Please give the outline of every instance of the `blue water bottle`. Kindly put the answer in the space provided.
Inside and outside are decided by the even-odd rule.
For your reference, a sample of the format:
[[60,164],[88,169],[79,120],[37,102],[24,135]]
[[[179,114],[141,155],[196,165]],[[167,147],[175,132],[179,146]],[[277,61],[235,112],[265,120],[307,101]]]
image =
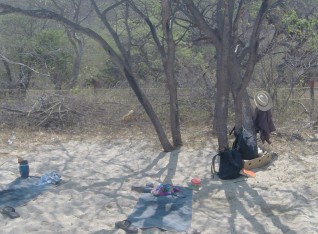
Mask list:
[[29,176],[29,168],[28,161],[26,160],[21,160],[23,161],[19,162],[20,166],[19,164],[19,169],[21,177],[22,178],[28,178]]

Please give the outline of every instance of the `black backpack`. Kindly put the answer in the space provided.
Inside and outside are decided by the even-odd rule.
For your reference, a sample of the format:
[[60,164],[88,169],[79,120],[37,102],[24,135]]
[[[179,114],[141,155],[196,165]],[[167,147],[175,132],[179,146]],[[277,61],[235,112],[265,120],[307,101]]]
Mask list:
[[256,136],[255,136],[250,132],[244,128],[241,129],[237,135],[235,132],[235,128],[233,128],[233,129],[230,133],[231,135],[233,131],[234,132],[235,138],[232,148],[237,150],[241,153],[243,161],[244,160],[250,160],[258,157],[258,152],[257,141]]
[[232,149],[230,150],[221,152],[213,156],[212,161],[211,168],[211,172],[214,179],[215,169],[215,161],[217,156],[221,157],[220,158],[219,170],[217,174],[218,174],[219,178],[225,180],[238,178],[241,175],[240,172],[243,167],[243,161],[240,152],[239,153],[236,149]]

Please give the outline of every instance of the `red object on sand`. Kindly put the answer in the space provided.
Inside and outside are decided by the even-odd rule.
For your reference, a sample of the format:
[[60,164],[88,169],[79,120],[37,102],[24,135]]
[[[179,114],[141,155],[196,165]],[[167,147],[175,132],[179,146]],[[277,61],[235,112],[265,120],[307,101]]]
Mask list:
[[202,185],[201,184],[201,180],[198,178],[192,178],[191,181],[192,184],[198,186]]

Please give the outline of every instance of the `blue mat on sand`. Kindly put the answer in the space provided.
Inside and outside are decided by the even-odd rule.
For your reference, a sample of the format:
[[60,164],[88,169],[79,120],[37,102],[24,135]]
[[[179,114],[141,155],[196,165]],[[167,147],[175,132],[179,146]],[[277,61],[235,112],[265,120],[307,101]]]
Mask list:
[[15,207],[20,206],[25,204],[31,200],[35,199],[38,196],[46,189],[51,185],[47,184],[43,185],[38,185],[40,181],[40,177],[36,177],[32,176],[27,178],[26,179],[18,178],[6,186],[5,189],[1,189],[0,192],[0,208],[7,206]]
[[135,226],[139,228],[158,228],[163,229],[169,231],[177,231],[181,232],[186,231],[191,227],[192,215],[192,190],[181,187],[181,191],[175,196],[170,195],[168,196],[162,196],[156,197],[149,193],[142,193],[131,215],[129,215],[127,219]]

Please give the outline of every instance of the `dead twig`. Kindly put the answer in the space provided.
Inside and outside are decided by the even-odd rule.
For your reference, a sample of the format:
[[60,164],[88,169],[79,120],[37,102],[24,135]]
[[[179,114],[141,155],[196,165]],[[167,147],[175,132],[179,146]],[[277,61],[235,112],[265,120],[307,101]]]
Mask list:
[[29,124],[34,126],[53,127],[63,127],[67,124],[77,123],[76,118],[82,114],[69,108],[66,101],[64,96],[55,94],[51,95],[46,94],[42,94],[35,102],[30,109],[24,110],[15,108],[7,107],[3,107],[1,108],[10,112],[17,113],[21,116],[26,116],[26,120]]

